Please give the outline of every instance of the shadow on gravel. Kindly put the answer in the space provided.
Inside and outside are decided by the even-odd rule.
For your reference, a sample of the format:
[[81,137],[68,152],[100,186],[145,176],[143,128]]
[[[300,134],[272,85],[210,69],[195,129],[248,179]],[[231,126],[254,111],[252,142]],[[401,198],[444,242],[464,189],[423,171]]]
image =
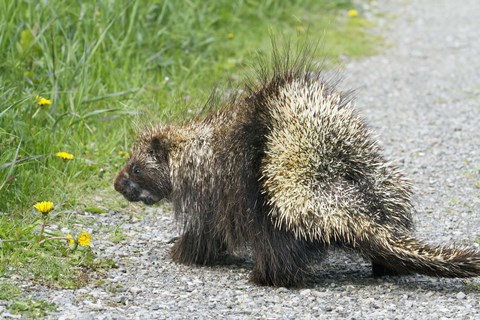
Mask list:
[[[455,293],[469,291],[468,285],[464,280],[460,279],[437,278],[420,275],[408,275],[377,277],[373,277],[372,273],[371,264],[355,254],[338,251],[333,250],[322,262],[318,261],[312,268],[312,275],[308,282],[299,289],[313,288],[322,289],[333,286],[339,288],[346,286],[362,287],[381,286],[390,288],[395,287],[399,290],[406,292],[426,292],[431,291]],[[215,266],[201,267],[191,266],[193,273],[196,268],[208,268],[215,270],[229,272],[227,271],[237,270],[242,273],[249,272],[254,268],[254,262],[250,252],[242,252],[235,255],[225,255],[220,258]]]

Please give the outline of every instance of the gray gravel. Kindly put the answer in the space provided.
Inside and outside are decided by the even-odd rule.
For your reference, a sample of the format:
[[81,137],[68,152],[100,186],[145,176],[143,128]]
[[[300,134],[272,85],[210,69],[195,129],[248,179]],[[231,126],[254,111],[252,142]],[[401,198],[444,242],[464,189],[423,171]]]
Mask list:
[[[343,86],[358,88],[358,107],[378,136],[389,158],[398,160],[399,164],[414,181],[417,212],[415,216],[418,236],[439,243],[464,240],[471,244],[480,234],[480,96],[480,0],[431,0],[415,1],[383,0],[374,8],[365,6],[365,14],[377,9],[387,14],[382,17],[373,17],[378,23],[377,31],[385,35],[392,47],[378,55],[364,60],[347,62]],[[208,267],[190,267],[173,264],[166,256],[171,245],[166,242],[178,233],[167,208],[148,208],[139,218],[113,212],[108,215],[94,215],[95,223],[106,225],[120,224],[126,239],[116,244],[97,237],[94,249],[100,258],[113,258],[120,266],[92,279],[87,287],[77,290],[57,290],[30,285],[32,295],[58,303],[58,311],[49,317],[57,319],[325,319],[480,319],[480,279],[439,279],[417,276],[371,279],[369,264],[355,256],[335,251],[321,268],[321,280],[312,287],[296,290],[255,286],[247,281],[251,263],[241,262],[228,266]]]

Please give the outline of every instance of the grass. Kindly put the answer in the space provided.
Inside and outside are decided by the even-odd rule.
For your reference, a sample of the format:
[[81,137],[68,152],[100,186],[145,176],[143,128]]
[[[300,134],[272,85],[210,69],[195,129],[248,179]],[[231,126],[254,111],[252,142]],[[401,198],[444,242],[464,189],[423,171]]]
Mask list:
[[[102,236],[80,213],[102,214],[125,205],[118,196],[112,197],[111,185],[114,175],[123,163],[135,130],[135,123],[184,118],[197,111],[215,85],[229,83],[233,88],[240,82],[247,65],[253,64],[257,56],[268,54],[272,34],[276,39],[305,38],[322,43],[317,58],[338,62],[340,56],[354,58],[372,54],[382,39],[367,33],[370,23],[360,16],[352,18],[345,13],[353,6],[348,0],[234,1],[155,1],[151,0],[109,1],[18,1],[0,0],[0,273],[0,279],[16,274],[32,276],[38,282],[65,287],[82,286],[77,273],[83,268],[98,265],[91,250],[85,249],[72,251],[64,240],[38,241],[42,216],[32,207],[38,201],[52,201],[56,208],[49,214],[45,237],[60,237],[89,228],[94,239]],[[110,238],[116,242],[125,239],[120,228],[111,228]],[[61,150],[75,155],[73,160],[65,160],[54,155]],[[49,99],[52,104],[40,106],[38,96]]]

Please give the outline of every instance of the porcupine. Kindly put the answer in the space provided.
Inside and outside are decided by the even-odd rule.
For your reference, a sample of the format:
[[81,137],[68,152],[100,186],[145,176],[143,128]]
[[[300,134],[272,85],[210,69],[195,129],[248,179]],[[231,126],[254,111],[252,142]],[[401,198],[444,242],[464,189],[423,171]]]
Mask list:
[[311,274],[309,266],[325,253],[329,246],[348,248],[357,252],[371,262],[374,276],[416,273],[441,277],[472,277],[480,275],[480,252],[470,247],[432,245],[415,238],[412,233],[411,185],[396,166],[384,159],[382,151],[362,119],[355,110],[352,95],[339,90],[335,81],[329,80],[314,68],[307,52],[296,56],[280,54],[274,47],[271,64],[262,64],[257,73],[259,81],[248,81],[245,89],[205,118],[197,118],[180,125],[162,125],[153,127],[142,133],[131,151],[130,158],[115,180],[115,189],[131,201],[141,201],[150,206],[165,198],[172,202],[175,218],[183,224],[183,232],[171,250],[172,260],[184,264],[213,265],[222,256],[246,245],[252,249],[255,263],[250,280],[261,285],[286,286],[302,286]]

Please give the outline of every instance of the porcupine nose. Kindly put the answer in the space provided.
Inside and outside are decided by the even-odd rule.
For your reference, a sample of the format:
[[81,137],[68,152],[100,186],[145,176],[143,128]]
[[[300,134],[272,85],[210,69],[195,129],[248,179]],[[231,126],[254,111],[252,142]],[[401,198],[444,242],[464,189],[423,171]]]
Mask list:
[[114,187],[116,191],[120,193],[129,201],[139,201],[139,197],[141,192],[141,189],[138,184],[130,180],[129,179],[127,174],[122,170],[117,176],[114,183]]
[[116,177],[114,183],[114,189],[118,192],[123,194],[123,186],[125,183],[125,175],[123,169]]

